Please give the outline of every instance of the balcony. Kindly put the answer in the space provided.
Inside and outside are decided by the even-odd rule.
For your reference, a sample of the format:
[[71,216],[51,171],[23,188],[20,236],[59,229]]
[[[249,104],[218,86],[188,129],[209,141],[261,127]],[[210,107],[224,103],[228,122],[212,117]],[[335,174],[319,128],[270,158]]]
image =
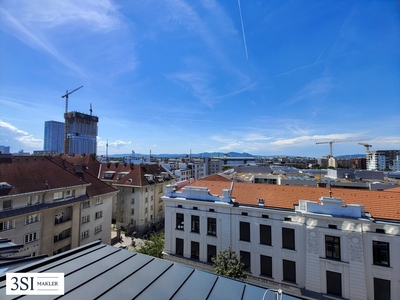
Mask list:
[[62,231],[68,229],[72,227],[72,220],[70,219],[68,220],[60,220],[62,221],[58,220],[54,222],[56,223],[54,224],[56,229],[58,230],[56,231]]
[[71,244],[71,236],[67,236],[54,242],[54,247],[53,251],[55,252],[60,249],[66,246]]

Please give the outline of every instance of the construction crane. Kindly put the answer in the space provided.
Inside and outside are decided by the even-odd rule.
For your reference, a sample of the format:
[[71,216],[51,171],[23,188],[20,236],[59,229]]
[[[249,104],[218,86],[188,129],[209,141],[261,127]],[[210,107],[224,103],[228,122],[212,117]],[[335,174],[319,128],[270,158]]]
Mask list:
[[365,143],[357,143],[360,145],[364,146],[366,149],[367,154],[369,152],[369,148],[373,146],[372,145]]
[[65,113],[64,135],[64,154],[68,154],[69,148],[69,140],[67,139],[68,127],[67,117],[68,109],[68,96],[74,92],[82,88],[84,86],[81,86],[77,88],[70,92],[66,91],[66,94],[61,96],[62,98],[66,98]]
[[65,95],[61,96],[62,98],[66,98],[66,106],[65,113],[69,112],[68,111],[68,97],[69,95],[83,87],[84,86],[81,86],[77,88],[70,92],[67,91],[69,90],[67,90]]
[[331,140],[333,141],[322,142],[318,142],[315,144],[329,144],[330,146],[330,158],[333,157],[333,153],[332,146],[333,143],[348,142],[357,142],[360,140]]

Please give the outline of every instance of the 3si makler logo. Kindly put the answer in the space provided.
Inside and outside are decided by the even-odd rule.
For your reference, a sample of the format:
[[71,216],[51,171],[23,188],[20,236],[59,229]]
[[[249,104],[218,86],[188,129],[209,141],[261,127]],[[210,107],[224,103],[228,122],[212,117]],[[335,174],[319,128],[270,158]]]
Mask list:
[[6,273],[6,294],[9,295],[64,295],[64,273]]

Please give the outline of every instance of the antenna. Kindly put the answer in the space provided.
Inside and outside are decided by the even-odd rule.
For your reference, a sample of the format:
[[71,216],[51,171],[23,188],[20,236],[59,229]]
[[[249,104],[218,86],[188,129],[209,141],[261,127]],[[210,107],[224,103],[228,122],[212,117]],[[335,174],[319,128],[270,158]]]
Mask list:
[[89,112],[90,110],[90,116],[92,116],[92,104],[90,102],[90,107]]
[[109,162],[108,155],[108,140],[107,138],[106,147],[106,162],[108,163]]

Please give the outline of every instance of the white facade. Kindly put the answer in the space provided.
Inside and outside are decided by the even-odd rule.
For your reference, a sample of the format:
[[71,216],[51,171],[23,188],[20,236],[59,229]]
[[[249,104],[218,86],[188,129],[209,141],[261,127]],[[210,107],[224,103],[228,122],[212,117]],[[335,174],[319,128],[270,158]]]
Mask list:
[[396,299],[400,293],[400,256],[396,254],[400,248],[400,225],[399,221],[385,222],[375,220],[365,213],[362,205],[343,205],[342,198],[321,198],[321,203],[300,200],[298,206],[291,210],[263,206],[264,200],[259,199],[259,205],[247,206],[238,205],[230,196],[231,190],[223,190],[221,197],[210,195],[208,188],[192,187],[184,187],[181,192],[176,192],[169,186],[163,199],[165,203],[165,253],[210,263],[210,258],[220,251],[230,247],[240,255],[242,260],[249,268],[251,276],[261,281],[278,283],[284,289],[295,287],[322,294],[349,299],[377,299],[381,296],[387,299]]
[[367,153],[367,170],[382,170],[385,168],[386,162],[385,155],[380,153],[376,151],[371,151]]

